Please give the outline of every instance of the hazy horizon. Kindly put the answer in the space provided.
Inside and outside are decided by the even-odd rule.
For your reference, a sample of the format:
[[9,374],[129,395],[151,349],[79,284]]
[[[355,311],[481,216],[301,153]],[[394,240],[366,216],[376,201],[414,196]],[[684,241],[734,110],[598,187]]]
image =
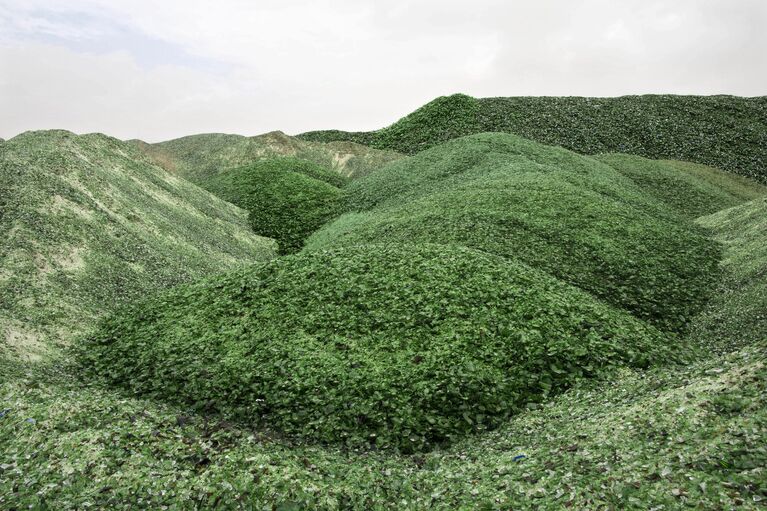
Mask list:
[[460,92],[479,97],[508,96],[614,96],[652,94],[761,96],[767,93],[767,68],[759,63],[767,46],[767,2],[748,0],[625,1],[478,1],[468,8],[455,1],[388,2],[383,6],[371,1],[267,2],[224,1],[215,4],[199,1],[72,0],[68,2],[0,0],[0,137],[8,139],[26,130],[65,129],[78,133],[101,132],[123,139],[136,138],[153,142],[199,133],[215,132],[254,135],[276,130],[292,134],[318,129],[369,130],[384,127],[438,96]]

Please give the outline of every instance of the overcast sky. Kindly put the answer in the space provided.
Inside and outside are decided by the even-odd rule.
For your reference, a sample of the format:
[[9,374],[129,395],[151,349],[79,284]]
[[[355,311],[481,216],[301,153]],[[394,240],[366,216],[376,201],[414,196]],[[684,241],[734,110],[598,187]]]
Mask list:
[[0,0],[0,137],[8,138],[28,129],[64,128],[80,133],[97,131],[120,137],[158,141],[201,132],[225,132],[251,135],[279,129],[291,134],[323,128],[363,130],[382,128],[436,96],[460,92],[475,96],[552,95],[610,96],[647,93],[767,95],[767,0],[413,0],[344,0],[338,1],[244,0],[208,1],[186,0]]

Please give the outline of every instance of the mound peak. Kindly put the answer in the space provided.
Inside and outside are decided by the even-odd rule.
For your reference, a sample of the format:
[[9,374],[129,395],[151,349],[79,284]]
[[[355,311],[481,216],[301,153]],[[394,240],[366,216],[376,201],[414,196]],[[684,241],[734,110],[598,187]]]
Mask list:
[[708,165],[767,182],[767,97],[649,95],[608,98],[568,97],[504,97],[476,99],[460,94],[438,98],[389,126],[378,131],[353,133],[336,130],[310,132],[299,135],[302,139],[315,141],[350,140],[381,149],[391,149],[407,154],[413,154],[453,138],[481,132],[508,132],[542,143],[566,148],[583,154],[626,153],[649,158],[682,160]]
[[195,183],[200,184],[225,170],[252,164],[262,160],[285,156],[297,158],[335,171],[339,174],[347,177],[364,175],[381,166],[403,156],[393,151],[378,150],[356,144],[328,144],[304,141],[279,131],[273,131],[268,133],[251,137],[227,134],[199,134],[154,144],[134,142],[147,156],[159,165]]

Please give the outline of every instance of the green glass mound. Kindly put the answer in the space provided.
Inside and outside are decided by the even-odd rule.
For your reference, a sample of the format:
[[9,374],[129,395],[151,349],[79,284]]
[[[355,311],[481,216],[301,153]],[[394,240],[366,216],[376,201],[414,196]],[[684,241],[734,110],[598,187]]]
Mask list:
[[302,248],[305,238],[327,221],[339,213],[339,187],[346,183],[347,178],[313,163],[293,158],[285,157],[262,160],[249,165],[224,171],[202,182],[201,186],[220,197],[248,211],[251,228],[256,234],[276,239],[281,254],[296,252]]
[[421,242],[464,245],[525,263],[549,273],[666,330],[682,332],[707,299],[718,270],[719,246],[689,219],[647,193],[611,166],[560,148],[546,146],[508,134],[486,133],[460,138],[395,162],[345,187],[347,213],[317,231],[306,241],[306,250],[370,243]]
[[563,390],[580,378],[601,374],[608,366],[644,366],[682,356],[679,342],[623,312],[599,302],[590,295],[523,264],[467,248],[424,244],[359,246],[289,256],[196,284],[182,287],[124,309],[107,319],[80,348],[81,363],[87,370],[139,394],[223,412],[283,434],[314,441],[418,450],[495,426],[527,404]]
[[98,318],[119,304],[128,303],[159,290],[275,257],[275,242],[252,234],[243,211],[149,162],[130,144],[102,134],[77,135],[63,130],[25,132],[0,146],[0,358],[6,356],[34,362],[53,355],[95,324]]
[[767,97],[649,95],[606,98],[582,97],[518,97],[474,98],[461,93],[437,98],[389,126],[370,132],[349,132],[334,130],[308,132],[297,136],[302,140],[320,142],[348,140],[380,149],[394,150],[407,154],[414,154],[450,139],[483,132],[507,132],[545,144],[562,147],[584,154],[623,153],[656,159],[682,160],[708,165],[767,182],[767,141],[764,136],[767,125]]

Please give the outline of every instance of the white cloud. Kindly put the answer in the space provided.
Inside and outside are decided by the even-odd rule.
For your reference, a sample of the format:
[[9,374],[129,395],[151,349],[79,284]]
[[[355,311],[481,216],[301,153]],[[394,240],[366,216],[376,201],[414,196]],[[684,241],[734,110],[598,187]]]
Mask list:
[[201,131],[222,131],[252,134],[279,128],[293,133],[316,128],[371,129],[383,126],[438,95],[462,91],[474,95],[617,95],[631,93],[726,93],[749,95],[767,94],[767,70],[760,65],[767,40],[763,27],[767,20],[767,3],[760,0],[679,0],[671,1],[544,0],[406,1],[340,0],[303,1],[101,0],[0,0],[0,115],[0,136],[7,137],[26,129],[63,128],[158,140]]

